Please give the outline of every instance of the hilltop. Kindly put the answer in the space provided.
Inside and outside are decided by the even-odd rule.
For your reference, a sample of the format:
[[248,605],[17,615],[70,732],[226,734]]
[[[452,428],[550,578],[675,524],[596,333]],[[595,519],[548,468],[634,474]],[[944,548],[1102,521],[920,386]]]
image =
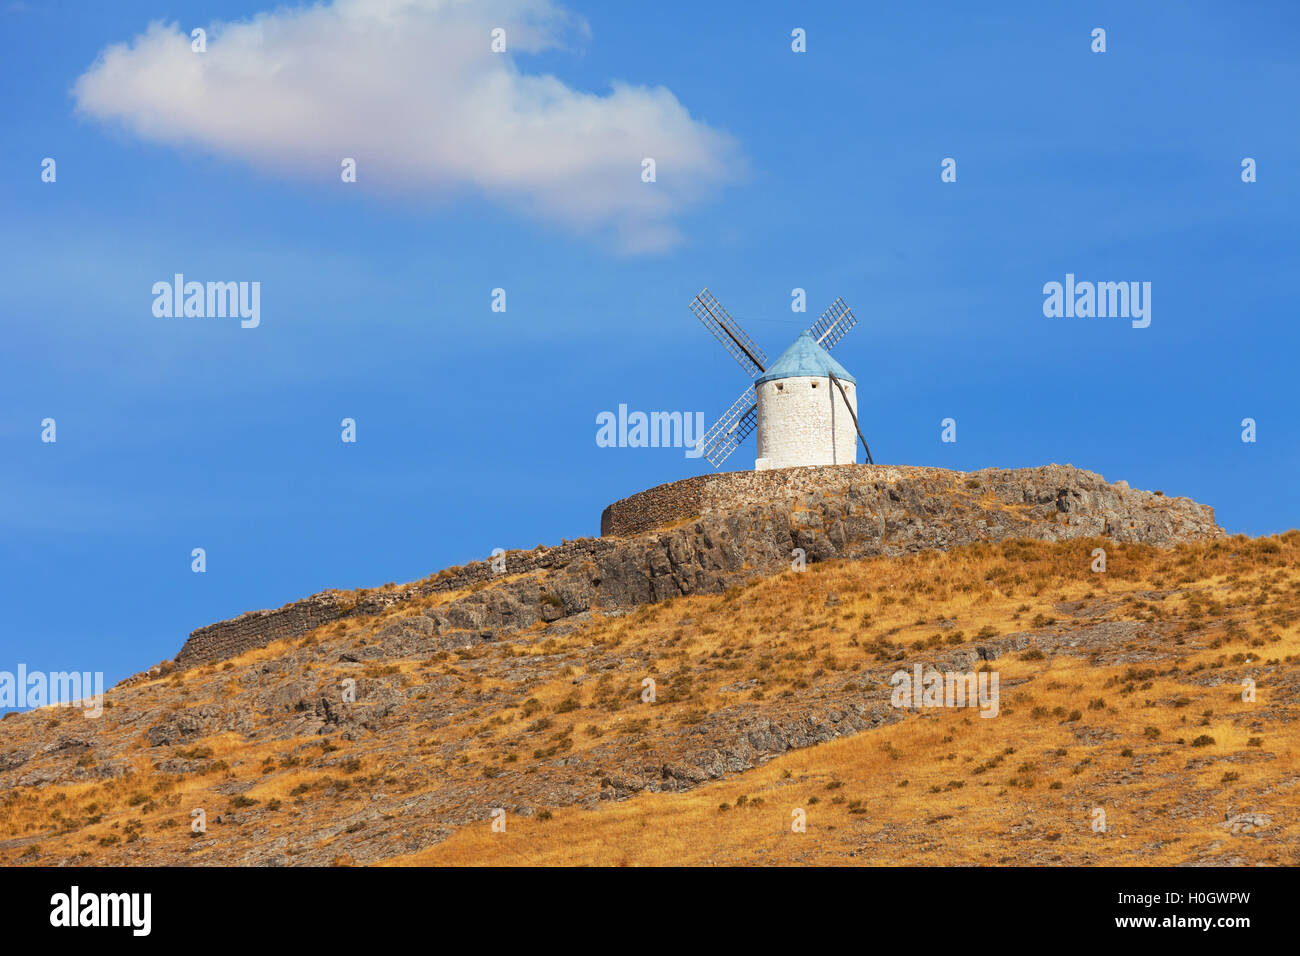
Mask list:
[[799,468],[709,475],[658,486],[608,506],[602,516],[602,538],[565,541],[559,547],[506,552],[497,559],[444,570],[416,584],[357,592],[324,592],[275,610],[253,612],[194,631],[174,661],[183,668],[220,660],[278,639],[294,639],[333,621],[382,615],[396,605],[452,596],[429,615],[437,631],[478,631],[480,639],[492,640],[498,632],[571,618],[598,609],[624,609],[679,596],[717,592],[754,576],[789,569],[794,563],[881,555],[896,556],[975,542],[1021,538],[1053,541],[1092,536],[1164,546],[1223,534],[1210,508],[1187,499],[1131,489],[1125,482],[1107,483],[1101,476],[1067,466],[962,473],[933,468],[861,465]]
[[[372,592],[333,592],[194,633],[178,659],[117,685],[98,721],[66,709],[9,715],[0,748],[0,862],[49,864],[602,863],[1298,863],[1300,762],[1294,741],[1300,686],[1300,533],[1255,540],[1224,534],[1205,505],[1127,488],[1070,467],[970,473],[863,466],[670,485],[606,510],[608,536],[508,555],[504,574],[483,563]],[[957,670],[997,669],[1003,697],[995,720],[964,709],[913,710],[891,706],[891,675],[916,663]],[[250,646],[253,622],[306,630]],[[207,832],[190,832],[193,809],[205,810]],[[807,833],[791,833],[792,810],[806,813]],[[491,830],[493,809],[505,810],[506,833]],[[806,551],[806,571],[792,568],[791,549]],[[1256,682],[1256,700],[1242,701],[1243,680]],[[354,680],[356,702],[345,702],[339,688]],[[1107,813],[1108,830],[1093,830],[1096,809]],[[1097,548],[1106,550],[1106,571],[1094,572]]]

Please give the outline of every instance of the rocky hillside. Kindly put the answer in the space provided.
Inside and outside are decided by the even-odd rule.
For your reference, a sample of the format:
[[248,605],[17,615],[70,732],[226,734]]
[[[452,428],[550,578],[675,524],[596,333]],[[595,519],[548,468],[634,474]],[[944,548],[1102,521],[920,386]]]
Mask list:
[[[860,467],[796,488],[793,497],[743,501],[732,511],[710,505],[672,527],[511,554],[505,574],[474,565],[402,587],[317,596],[336,616],[221,659],[165,665],[111,689],[102,718],[56,709],[8,716],[0,726],[0,863],[137,864],[828,862],[1300,863],[1300,765],[1295,732],[1300,696],[1300,533],[1254,541],[1224,536],[1206,507],[1107,484],[1095,475],[1066,468],[970,473]],[[895,707],[892,676],[915,665],[999,674],[1002,700],[993,719],[970,709]],[[792,549],[806,550],[807,570],[791,568]],[[791,831],[793,811],[806,815],[806,832]],[[1095,830],[1096,809],[1109,814],[1110,829]],[[1106,571],[1096,571],[1095,548],[1106,549]]]
[[345,618],[368,618],[400,604],[469,591],[468,595],[443,602],[429,617],[437,631],[479,631],[482,638],[599,609],[626,609],[685,595],[715,593],[753,576],[790,569],[796,548],[808,562],[902,554],[1012,538],[1054,541],[1096,536],[1162,546],[1221,535],[1211,508],[1186,499],[1130,489],[1125,482],[1107,483],[1101,476],[1067,466],[961,473],[932,468],[863,465],[801,468],[705,476],[658,487],[610,506],[601,520],[607,537],[566,541],[559,547],[507,552],[496,566],[486,561],[444,571],[414,585],[361,592],[327,592],[273,611],[260,611],[194,631],[175,660],[182,668],[220,660],[279,639],[295,639],[322,625]]

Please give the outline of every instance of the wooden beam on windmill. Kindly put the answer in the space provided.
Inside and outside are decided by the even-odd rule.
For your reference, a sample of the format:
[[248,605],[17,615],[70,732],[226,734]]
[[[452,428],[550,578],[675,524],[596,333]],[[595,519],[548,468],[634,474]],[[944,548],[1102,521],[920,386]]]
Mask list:
[[837,297],[834,301],[809,330],[810,334],[817,343],[828,351],[852,328],[857,324],[856,317],[841,297]]
[[697,446],[706,459],[717,469],[757,427],[757,399],[755,389],[751,384],[742,394],[699,440]]
[[764,353],[712,295],[706,287],[690,304],[691,310],[737,361],[753,380],[765,370],[767,359]]

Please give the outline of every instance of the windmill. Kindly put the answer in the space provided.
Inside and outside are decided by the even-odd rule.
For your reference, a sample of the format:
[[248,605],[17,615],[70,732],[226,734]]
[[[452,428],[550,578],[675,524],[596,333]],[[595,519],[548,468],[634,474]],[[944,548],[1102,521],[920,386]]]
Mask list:
[[699,440],[700,451],[717,469],[751,433],[758,431],[758,452],[754,470],[812,465],[856,463],[856,440],[861,437],[868,463],[874,463],[857,421],[856,380],[828,352],[858,321],[841,297],[836,299],[811,328],[803,332],[777,360],[769,364],[765,354],[706,288],[692,301],[690,308],[754,381]]

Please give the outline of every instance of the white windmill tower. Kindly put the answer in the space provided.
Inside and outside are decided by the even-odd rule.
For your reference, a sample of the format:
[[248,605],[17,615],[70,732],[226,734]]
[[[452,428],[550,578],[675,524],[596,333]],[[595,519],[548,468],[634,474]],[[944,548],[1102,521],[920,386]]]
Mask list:
[[856,462],[856,440],[861,437],[868,463],[874,463],[857,421],[856,380],[828,352],[857,322],[844,300],[837,298],[810,329],[802,333],[778,359],[769,365],[766,356],[705,288],[692,302],[690,308],[755,381],[698,441],[703,454],[717,468],[753,430],[758,432],[755,470],[812,465],[852,464]]

